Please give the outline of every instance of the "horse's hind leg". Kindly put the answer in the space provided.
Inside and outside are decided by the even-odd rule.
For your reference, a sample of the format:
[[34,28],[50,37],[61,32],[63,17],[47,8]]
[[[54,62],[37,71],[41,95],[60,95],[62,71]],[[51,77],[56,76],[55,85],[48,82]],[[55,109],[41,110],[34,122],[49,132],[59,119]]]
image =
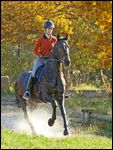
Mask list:
[[18,108],[21,108],[22,106],[22,98],[16,95],[16,103]]
[[24,117],[26,121],[27,121],[32,131],[32,134],[35,135],[36,133],[34,128],[28,116],[27,110],[26,107],[26,101],[24,99],[22,103],[22,108],[24,113]]
[[58,102],[61,113],[62,117],[63,117],[64,125],[64,135],[68,135],[69,133],[68,129],[68,125],[67,121],[65,108],[64,105],[64,96],[62,96],[58,98]]

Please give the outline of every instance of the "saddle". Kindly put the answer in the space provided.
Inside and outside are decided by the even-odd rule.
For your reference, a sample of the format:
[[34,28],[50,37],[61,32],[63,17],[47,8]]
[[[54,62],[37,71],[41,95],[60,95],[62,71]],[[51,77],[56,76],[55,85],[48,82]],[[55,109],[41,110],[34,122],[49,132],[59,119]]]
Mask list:
[[34,80],[33,85],[33,86],[35,89],[35,90],[39,92],[39,84],[43,77],[45,70],[45,65],[40,66],[37,70],[36,73]]
[[38,84],[41,80],[44,74],[45,70],[45,65],[43,65],[39,67],[36,72],[35,79],[35,83],[37,83],[38,81]]

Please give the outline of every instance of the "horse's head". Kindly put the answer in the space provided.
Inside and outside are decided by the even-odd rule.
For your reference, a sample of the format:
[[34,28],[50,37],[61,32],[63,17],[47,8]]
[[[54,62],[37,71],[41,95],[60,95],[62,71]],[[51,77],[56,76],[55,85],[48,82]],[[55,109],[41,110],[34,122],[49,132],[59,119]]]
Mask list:
[[61,38],[60,39],[59,35],[58,33],[57,39],[57,43],[55,45],[53,50],[54,58],[57,59],[62,62],[65,66],[69,66],[70,64],[69,50],[69,46],[67,41],[68,39],[68,35],[65,36],[67,37]]

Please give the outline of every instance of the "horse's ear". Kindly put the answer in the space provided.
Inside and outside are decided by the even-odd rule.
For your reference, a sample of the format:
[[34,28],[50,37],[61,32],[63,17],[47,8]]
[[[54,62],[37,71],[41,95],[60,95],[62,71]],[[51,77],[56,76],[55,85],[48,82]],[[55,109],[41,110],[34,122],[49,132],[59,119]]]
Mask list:
[[57,39],[59,42],[60,35],[59,37],[59,32],[57,35]]

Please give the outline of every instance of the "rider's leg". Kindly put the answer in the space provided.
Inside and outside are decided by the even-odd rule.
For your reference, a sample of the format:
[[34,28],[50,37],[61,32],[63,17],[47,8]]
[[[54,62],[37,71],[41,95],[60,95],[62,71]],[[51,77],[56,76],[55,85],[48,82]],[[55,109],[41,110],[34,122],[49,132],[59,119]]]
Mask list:
[[[38,65],[38,67],[40,67],[46,64],[46,62],[47,58],[39,58],[39,62],[40,62]],[[36,93],[35,93],[37,97],[40,97],[39,82],[37,82],[35,88]],[[34,75],[35,77],[36,73],[36,71]]]
[[35,77],[36,72],[38,67],[42,65],[41,58],[37,57],[37,59],[36,59],[33,67],[32,72],[29,78],[27,85],[26,91],[23,96],[24,99],[29,100],[30,100],[31,96],[31,93],[30,93],[33,83],[33,81]]
[[30,92],[33,84],[34,78],[31,74],[28,80],[26,91],[23,96],[24,99],[28,100],[32,97],[31,96]]

